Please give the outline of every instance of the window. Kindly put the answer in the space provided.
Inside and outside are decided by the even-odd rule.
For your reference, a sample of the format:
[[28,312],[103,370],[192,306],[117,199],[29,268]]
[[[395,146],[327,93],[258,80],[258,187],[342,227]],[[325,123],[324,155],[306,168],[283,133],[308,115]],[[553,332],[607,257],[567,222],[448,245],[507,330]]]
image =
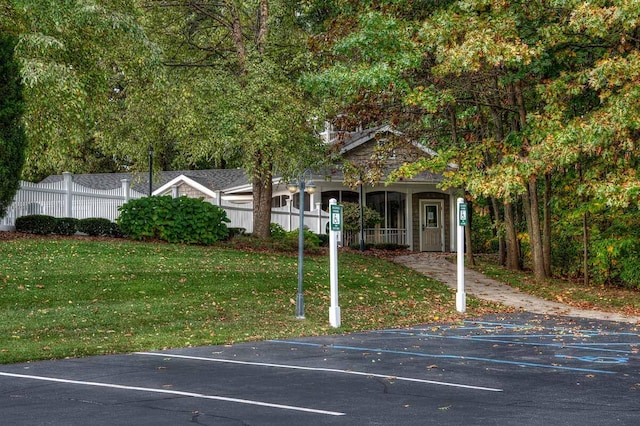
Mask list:
[[272,198],[272,208],[279,207],[285,207],[290,196],[288,195],[280,195]]
[[366,205],[379,213],[383,219],[382,227],[389,228],[401,229],[405,227],[405,203],[406,199],[405,194],[398,192],[379,191],[366,194]]
[[340,203],[348,202],[355,203],[359,203],[359,196],[357,192],[351,191],[323,191],[321,195],[321,206],[322,210],[328,212],[329,208],[329,199],[334,198]]
[[438,228],[438,209],[436,205],[426,205],[425,211],[426,215],[425,220],[425,226],[428,228]]
[[[304,195],[304,210],[306,211],[310,211],[312,210],[311,201],[311,195],[305,192]],[[292,203],[294,208],[299,209],[300,199],[300,195],[298,191],[297,193],[293,194],[292,195]]]

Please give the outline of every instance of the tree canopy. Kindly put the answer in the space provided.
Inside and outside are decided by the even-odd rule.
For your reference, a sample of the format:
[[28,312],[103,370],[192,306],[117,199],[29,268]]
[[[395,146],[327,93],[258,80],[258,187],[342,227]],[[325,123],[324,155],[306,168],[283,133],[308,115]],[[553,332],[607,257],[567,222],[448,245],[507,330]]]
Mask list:
[[87,1],[5,0],[4,11],[11,18],[3,21],[2,30],[14,34],[18,40],[15,51],[21,70],[26,106],[24,120],[28,141],[28,147],[24,176],[35,179],[64,170],[75,172],[106,171],[133,164],[146,153],[147,133],[138,126],[149,122],[140,118],[155,116],[155,112],[148,103],[145,112],[131,115],[129,106],[138,104],[156,89],[154,73],[159,65],[158,49],[148,39],[140,23],[140,10],[135,1],[119,0]]
[[[333,102],[340,101],[335,109],[364,124],[388,122],[437,151],[439,156],[404,165],[394,177],[407,177],[427,168],[442,171],[453,161],[459,166],[454,173],[447,173],[444,186],[465,188],[470,199],[490,199],[498,235],[506,236],[511,267],[522,267],[520,232],[514,213],[523,212],[530,263],[539,280],[550,274],[552,238],[552,215],[565,225],[580,220],[589,212],[602,216],[605,205],[610,210],[607,216],[628,214],[625,209],[638,208],[638,162],[635,153],[638,136],[638,24],[639,2],[532,1],[500,2],[481,0],[421,2],[401,1],[331,2],[332,14],[318,14],[328,2],[307,1],[307,16],[324,63],[320,72],[307,75],[307,85]],[[612,235],[606,226],[599,225],[598,234]],[[590,244],[582,231],[584,246]]]

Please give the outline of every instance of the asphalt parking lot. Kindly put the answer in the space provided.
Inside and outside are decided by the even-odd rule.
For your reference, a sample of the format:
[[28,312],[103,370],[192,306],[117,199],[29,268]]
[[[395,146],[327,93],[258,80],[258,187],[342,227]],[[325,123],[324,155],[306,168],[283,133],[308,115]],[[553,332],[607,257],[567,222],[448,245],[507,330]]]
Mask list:
[[456,325],[430,324],[411,328],[238,344],[9,365],[0,365],[0,424],[23,425],[334,425],[630,425],[640,424],[640,335],[636,326],[611,322],[525,314],[512,314],[474,319]]

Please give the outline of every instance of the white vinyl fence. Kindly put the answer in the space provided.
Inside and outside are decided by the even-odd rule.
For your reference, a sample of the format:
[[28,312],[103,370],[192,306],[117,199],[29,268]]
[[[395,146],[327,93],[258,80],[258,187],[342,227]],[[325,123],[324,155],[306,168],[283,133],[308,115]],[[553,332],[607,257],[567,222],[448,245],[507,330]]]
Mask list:
[[[99,190],[85,187],[74,182],[72,174],[65,171],[63,181],[52,183],[43,183],[39,184],[22,181],[13,202],[8,209],[5,217],[0,220],[0,231],[15,230],[15,218],[35,214],[42,214],[56,217],[93,218],[104,218],[115,221],[119,214],[118,208],[129,200],[144,197],[145,194],[132,190],[128,179],[122,179],[122,187],[109,190]],[[231,221],[227,226],[243,228],[248,232],[253,232],[253,203],[238,204],[224,199],[219,201],[213,200],[206,200],[218,205],[226,211],[227,215]],[[272,208],[272,222],[279,223],[286,231],[298,229],[299,225],[299,211],[288,204],[286,207]],[[325,229],[328,222],[328,213],[321,210],[318,204],[315,209],[305,212],[305,226],[316,233],[326,233]]]
[[[227,226],[243,228],[249,233],[253,231],[253,203],[238,204],[223,199],[218,205],[226,211],[228,217],[231,221]],[[272,208],[271,213],[271,222],[279,224],[287,231],[299,229],[299,210],[293,207],[288,202],[287,206]],[[326,234],[326,228],[329,221],[329,213],[321,210],[320,206],[318,203],[313,210],[304,212],[304,226],[317,234]]]
[[130,189],[130,180],[122,179],[122,187],[109,190],[101,190],[88,188],[73,182],[72,173],[64,172],[62,181],[51,183],[33,183],[21,181],[20,188],[17,192],[13,202],[9,207],[5,216],[0,222],[0,230],[10,230],[15,229],[15,219],[22,216],[37,214],[49,215],[56,217],[72,217],[80,219],[92,217],[105,218],[114,221],[119,214],[118,208],[131,199],[141,197],[145,195]]

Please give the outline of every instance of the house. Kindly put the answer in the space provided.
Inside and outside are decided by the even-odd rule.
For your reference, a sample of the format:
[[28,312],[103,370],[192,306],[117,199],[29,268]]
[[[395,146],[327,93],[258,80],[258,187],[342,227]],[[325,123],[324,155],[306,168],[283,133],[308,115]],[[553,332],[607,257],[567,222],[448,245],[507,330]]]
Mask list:
[[[337,166],[313,172],[312,177],[316,190],[311,194],[305,194],[305,226],[318,233],[325,233],[327,228],[329,199],[335,198],[339,202],[361,202],[380,213],[383,223],[373,229],[366,229],[364,235],[366,243],[392,243],[406,245],[413,251],[449,252],[455,250],[456,214],[454,190],[444,191],[437,187],[442,180],[441,175],[424,172],[413,178],[386,185],[360,184],[353,188],[347,186],[341,167]],[[230,226],[244,228],[250,233],[252,229],[252,188],[248,177],[242,169],[209,170],[156,172],[153,176],[152,191],[154,195],[184,196],[202,198],[225,209],[231,221]],[[72,191],[75,195],[74,201],[67,201],[67,205],[75,205],[61,211],[47,208],[46,203],[30,201],[27,209],[14,206],[12,218],[35,211],[56,216],[93,217],[106,217],[113,220],[117,215],[117,206],[111,208],[108,214],[96,209],[96,205],[104,202],[105,195],[96,195],[96,200],[87,208],[88,192],[124,191],[127,195],[118,196],[120,205],[128,199],[149,194],[149,173],[110,173],[112,174],[51,175],[38,184],[31,185],[46,187],[43,191],[60,191],[67,186],[68,199],[73,198]],[[322,135],[341,158],[357,164],[375,160],[381,147],[392,137],[402,137],[400,133],[386,125],[375,128],[351,132],[333,132],[328,130]],[[283,180],[277,176],[274,180],[272,206],[272,222],[278,223],[288,230],[297,229],[299,221],[298,213],[299,197],[291,193]],[[385,156],[383,175],[403,162],[436,154],[420,144],[407,141]],[[76,206],[80,199],[85,200],[85,207]],[[70,213],[75,209],[83,212]]]
[[[442,180],[442,175],[424,172],[409,180],[404,180],[388,185],[381,183],[375,186],[361,185],[355,190],[344,185],[344,177],[337,168],[326,174],[327,178],[316,181],[317,191],[309,197],[311,204],[319,203],[323,210],[327,210],[329,198],[334,198],[341,202],[359,202],[362,196],[365,205],[379,212],[384,221],[378,228],[365,230],[365,242],[387,242],[408,245],[410,250],[417,251],[450,252],[455,250],[456,236],[456,198],[454,189],[443,191],[437,187]],[[384,146],[391,137],[402,138],[402,134],[394,130],[388,125],[352,132],[333,132],[329,129],[322,134],[325,141],[333,145],[343,159],[359,165],[375,159],[378,154],[376,149]],[[383,161],[383,175],[396,168],[404,162],[414,161],[421,157],[438,155],[435,152],[411,140],[405,140],[404,143],[394,145],[393,152],[387,153]]]

